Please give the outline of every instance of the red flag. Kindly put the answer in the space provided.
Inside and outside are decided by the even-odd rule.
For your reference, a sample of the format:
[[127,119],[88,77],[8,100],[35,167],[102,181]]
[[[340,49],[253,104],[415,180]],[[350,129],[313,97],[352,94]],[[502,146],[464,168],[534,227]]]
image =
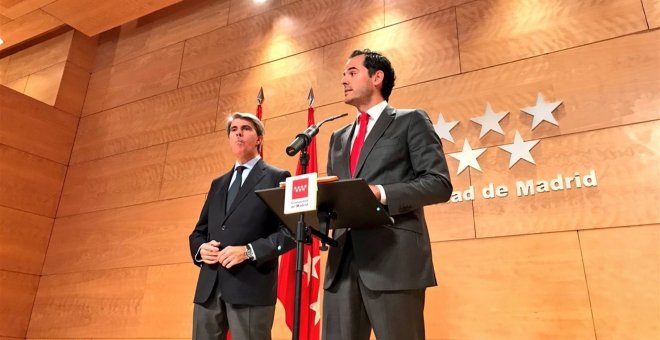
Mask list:
[[[257,118],[262,121],[262,105],[260,102],[257,106],[256,113]],[[263,140],[259,150],[260,155],[263,159],[263,148],[264,150]]]
[[[320,336],[320,328],[321,310],[319,289],[320,285],[320,255],[318,239],[312,237],[312,245],[304,245],[304,269],[302,282],[299,339],[304,340],[318,340]],[[286,324],[293,331],[296,263],[296,251],[290,251],[281,256],[278,280],[278,297],[284,306],[286,317]],[[315,136],[308,147],[309,162],[307,172],[318,172],[316,142]],[[308,110],[308,126],[315,124],[314,109],[310,106]],[[296,174],[301,174],[302,169],[299,162]]]
[[[257,103],[258,103],[256,111],[256,115],[259,120],[263,122],[262,117],[263,113],[262,110],[262,104],[265,98],[263,91],[263,87],[261,87],[259,92],[257,96]],[[263,142],[263,140],[259,150],[260,155],[263,159],[263,151],[264,147]]]

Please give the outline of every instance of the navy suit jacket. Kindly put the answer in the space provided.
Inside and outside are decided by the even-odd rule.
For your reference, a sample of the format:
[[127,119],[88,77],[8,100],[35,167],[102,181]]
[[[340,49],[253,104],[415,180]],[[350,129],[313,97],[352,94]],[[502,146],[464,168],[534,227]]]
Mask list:
[[[259,160],[245,180],[230,209],[225,213],[226,198],[234,167],[227,173],[213,181],[198,221],[189,238],[190,251],[194,265],[201,266],[194,299],[195,304],[207,302],[216,284],[224,301],[232,304],[255,305],[274,305],[276,301],[276,294],[278,263],[278,256],[294,247],[296,242],[288,230],[260,199],[256,194],[255,190],[277,187],[281,181],[290,176],[290,172],[267,165],[263,160]],[[195,260],[199,247],[210,240],[215,240],[221,243],[221,250],[223,246],[251,244],[257,257],[256,261],[247,260],[231,269],[227,269],[217,264],[212,265],[204,264]]]

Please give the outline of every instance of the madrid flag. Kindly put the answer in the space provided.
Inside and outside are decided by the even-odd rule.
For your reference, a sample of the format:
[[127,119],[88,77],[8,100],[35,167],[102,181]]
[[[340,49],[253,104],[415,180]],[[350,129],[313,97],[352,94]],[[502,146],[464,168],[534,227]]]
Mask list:
[[[316,238],[312,238],[312,245],[304,245],[304,269],[302,282],[299,339],[304,340],[318,340],[320,336],[320,325],[321,311],[319,286],[320,288],[320,259],[319,242]],[[296,263],[296,251],[290,251],[281,256],[278,280],[278,288],[277,295],[284,307],[286,316],[286,324],[293,331]],[[316,142],[315,136],[308,147],[309,161],[307,172],[318,172]],[[315,124],[313,106],[308,107],[308,126]],[[301,165],[298,164],[296,175],[301,175]]]

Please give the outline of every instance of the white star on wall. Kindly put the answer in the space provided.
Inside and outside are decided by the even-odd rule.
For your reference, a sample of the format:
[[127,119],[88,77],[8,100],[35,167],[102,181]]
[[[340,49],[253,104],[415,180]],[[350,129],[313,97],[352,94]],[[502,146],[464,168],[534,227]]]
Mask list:
[[438,118],[438,123],[434,126],[435,130],[439,137],[448,141],[452,143],[455,143],[450,131],[459,123],[458,121],[446,122],[443,116],[440,112]]
[[473,150],[469,144],[469,142],[465,139],[463,148],[461,152],[453,153],[448,155],[458,160],[459,160],[459,164],[457,174],[458,175],[469,166],[479,171],[481,171],[477,158],[484,152],[487,150],[484,148]]
[[319,279],[319,277],[318,273],[316,269],[316,265],[320,260],[320,256],[315,256],[312,260],[311,256],[311,252],[307,250],[307,257],[306,262],[304,265],[304,271],[307,275],[307,282],[309,286],[309,284],[312,276],[317,279]]
[[530,152],[530,150],[536,146],[539,142],[539,140],[535,140],[523,141],[523,140],[518,131],[516,131],[513,144],[505,145],[498,147],[510,153],[511,154],[510,158],[509,169],[521,159],[524,159],[532,164],[536,164]]
[[532,130],[536,128],[542,121],[546,121],[556,126],[560,126],[552,113],[563,101],[559,101],[547,103],[545,102],[542,94],[538,93],[536,102],[535,106],[523,108],[520,110],[533,116]]
[[509,112],[501,112],[497,113],[493,112],[491,105],[488,102],[485,109],[484,115],[477,117],[469,119],[476,123],[481,125],[481,129],[480,133],[479,138],[481,138],[491,130],[503,135],[505,135],[499,123]]

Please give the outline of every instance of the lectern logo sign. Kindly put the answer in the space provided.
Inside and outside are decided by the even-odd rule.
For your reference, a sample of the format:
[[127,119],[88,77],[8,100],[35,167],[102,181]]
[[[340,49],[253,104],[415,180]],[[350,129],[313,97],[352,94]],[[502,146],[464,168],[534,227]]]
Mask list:
[[309,178],[305,178],[293,181],[293,187],[292,198],[295,199],[306,198],[309,194],[308,190],[309,186]]
[[289,177],[286,180],[284,207],[284,213],[289,214],[316,210],[317,188],[317,173],[307,174]]

